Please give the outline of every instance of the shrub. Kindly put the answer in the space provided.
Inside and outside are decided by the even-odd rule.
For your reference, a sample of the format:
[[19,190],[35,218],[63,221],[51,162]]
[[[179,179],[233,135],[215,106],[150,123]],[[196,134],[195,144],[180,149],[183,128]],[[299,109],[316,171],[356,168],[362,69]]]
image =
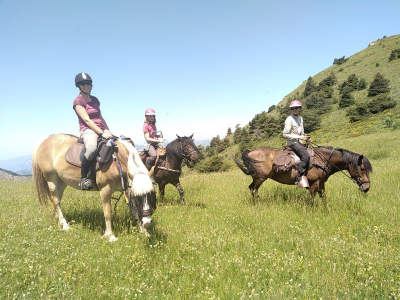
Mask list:
[[391,54],[388,60],[389,62],[398,58],[400,58],[400,49],[396,49],[392,50]]
[[346,59],[344,55],[343,57],[339,58],[340,59],[335,58],[333,64],[334,65],[340,65],[344,63],[348,60],[348,58]]
[[204,173],[217,172],[227,171],[230,168],[228,164],[224,162],[223,158],[218,155],[214,155],[210,157],[209,157],[197,164],[194,168],[200,172]]
[[393,108],[397,103],[396,101],[391,99],[390,96],[382,94],[377,96],[367,104],[369,111],[374,114],[378,113],[387,109]]

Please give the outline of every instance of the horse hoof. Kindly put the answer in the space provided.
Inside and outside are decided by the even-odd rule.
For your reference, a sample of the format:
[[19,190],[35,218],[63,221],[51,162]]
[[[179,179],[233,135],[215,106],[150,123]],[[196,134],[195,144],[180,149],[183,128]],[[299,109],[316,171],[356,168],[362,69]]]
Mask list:
[[71,228],[66,222],[61,224],[62,230],[63,231],[67,231],[71,229]]
[[117,241],[117,239],[113,234],[111,235],[107,235],[105,234],[101,237],[104,239],[108,241],[109,242],[113,242]]

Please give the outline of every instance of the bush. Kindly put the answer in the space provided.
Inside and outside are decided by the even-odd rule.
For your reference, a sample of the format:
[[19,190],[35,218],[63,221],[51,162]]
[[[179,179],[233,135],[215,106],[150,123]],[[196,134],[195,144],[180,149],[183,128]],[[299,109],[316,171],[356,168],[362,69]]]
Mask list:
[[349,108],[347,114],[345,115],[349,117],[349,122],[352,123],[359,121],[363,118],[362,117],[359,113],[356,106],[355,108],[354,106]]
[[343,57],[339,58],[340,59],[335,58],[333,64],[334,65],[340,65],[344,63],[348,60],[348,58],[346,59],[344,55]]
[[393,108],[397,103],[396,101],[391,99],[390,96],[381,94],[377,96],[367,104],[369,111],[374,114],[378,113],[387,109]]
[[214,155],[196,164],[194,168],[198,171],[203,173],[218,172],[226,171],[230,168],[228,164],[224,162],[223,158],[218,155]]
[[398,58],[400,58],[400,49],[396,49],[392,50],[391,54],[388,60],[389,62]]

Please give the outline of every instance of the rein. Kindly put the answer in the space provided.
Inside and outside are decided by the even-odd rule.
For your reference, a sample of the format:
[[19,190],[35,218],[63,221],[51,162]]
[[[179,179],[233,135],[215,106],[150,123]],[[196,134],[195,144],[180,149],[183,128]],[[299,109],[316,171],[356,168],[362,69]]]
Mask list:
[[334,164],[335,163],[330,162],[330,160],[333,154],[334,150],[336,150],[336,148],[332,148],[332,150],[330,154],[328,159],[326,158],[314,147],[311,145],[314,145],[318,147],[322,147],[312,142],[309,142],[309,144],[315,153],[323,160],[325,160],[325,166],[322,168],[324,172],[330,163],[333,166],[339,171],[343,174],[350,179],[359,186],[360,186],[365,183],[369,183],[369,181],[367,181],[363,182],[360,178],[359,171],[358,173],[358,168],[355,168],[357,178],[355,179],[348,175],[342,170]]

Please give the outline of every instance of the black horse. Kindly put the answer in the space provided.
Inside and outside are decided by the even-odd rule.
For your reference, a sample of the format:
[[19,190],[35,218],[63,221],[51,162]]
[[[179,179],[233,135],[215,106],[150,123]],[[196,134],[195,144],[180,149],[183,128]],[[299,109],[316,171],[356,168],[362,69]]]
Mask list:
[[184,159],[190,162],[195,162],[198,160],[199,154],[198,150],[192,138],[193,134],[188,137],[181,137],[177,135],[177,139],[168,144],[166,148],[166,155],[163,157],[159,157],[154,169],[154,179],[159,188],[161,201],[164,197],[165,187],[168,183],[174,185],[180,194],[180,202],[184,205],[184,192],[180,184],[181,166]]

